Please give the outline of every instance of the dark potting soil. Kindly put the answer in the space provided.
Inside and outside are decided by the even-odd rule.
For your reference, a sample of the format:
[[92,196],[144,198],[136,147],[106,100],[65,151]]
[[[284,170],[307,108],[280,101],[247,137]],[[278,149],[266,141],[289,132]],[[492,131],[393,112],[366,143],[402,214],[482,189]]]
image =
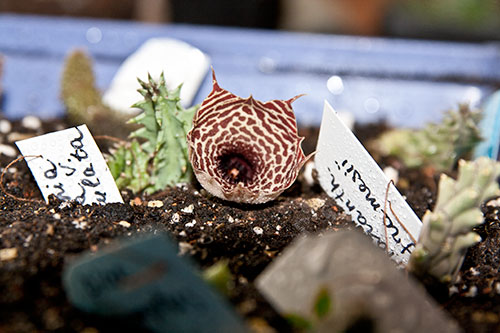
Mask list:
[[[63,266],[87,250],[95,252],[120,239],[157,231],[166,231],[179,243],[179,254],[192,258],[200,268],[205,268],[221,260],[226,260],[235,280],[227,298],[255,331],[270,329],[281,332],[293,331],[286,321],[273,309],[254,287],[253,281],[273,259],[297,236],[304,233],[317,233],[344,228],[356,229],[350,218],[317,186],[308,186],[301,175],[295,184],[275,201],[261,205],[245,205],[229,203],[210,196],[195,183],[173,187],[150,196],[135,196],[128,192],[123,192],[125,204],[83,206],[73,203],[63,203],[55,199],[46,204],[42,199],[36,184],[24,162],[8,167],[2,183],[9,194],[30,200],[20,201],[0,192],[0,249],[12,249],[0,255],[0,332],[99,332],[130,331],[130,323],[120,318],[104,318],[79,311],[68,302],[61,283]],[[460,282],[455,286],[430,289],[435,297],[466,331],[483,332],[500,331],[500,285],[499,272],[500,226],[498,222],[498,208],[485,205],[486,222],[477,229],[484,240],[469,250],[460,275]],[[401,172],[398,186],[420,218],[434,204],[437,176],[430,170],[407,170],[395,160],[384,160],[382,164],[391,165]],[[14,147],[13,141],[68,127],[63,121],[43,122],[39,129],[26,128],[14,121],[12,130],[0,134],[0,145]],[[317,129],[301,129],[301,135],[306,136],[303,146],[306,153],[315,149]],[[384,127],[376,126],[357,129],[357,133],[362,140],[367,140]],[[2,170],[18,155],[10,156],[8,150],[0,154]]]

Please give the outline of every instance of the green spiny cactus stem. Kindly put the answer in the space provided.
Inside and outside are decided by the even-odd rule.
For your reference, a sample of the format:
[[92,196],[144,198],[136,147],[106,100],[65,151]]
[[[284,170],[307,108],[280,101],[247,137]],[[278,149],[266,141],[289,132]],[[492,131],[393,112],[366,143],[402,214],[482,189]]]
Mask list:
[[456,111],[451,110],[446,113],[441,123],[435,124],[431,123],[421,130],[401,129],[395,129],[384,133],[375,143],[376,147],[385,155],[392,155],[398,157],[409,167],[433,166],[437,170],[451,170],[460,158],[467,158],[474,148],[481,140],[480,131],[478,125],[482,115],[481,110],[476,109],[472,109],[466,104],[461,104]]
[[93,68],[92,59],[82,50],[74,50],[66,57],[61,83],[61,96],[66,109],[69,122],[75,125],[86,124],[94,134],[104,134],[124,137],[123,133],[129,133],[131,129],[124,125],[126,120],[125,116],[111,109],[103,104],[101,94],[96,86]]
[[96,112],[101,108],[106,107],[102,104],[101,95],[95,85],[95,80],[93,72],[93,67],[91,58],[82,50],[75,50],[69,54],[66,59],[62,78],[61,95],[68,112],[68,118],[75,123],[90,123]]
[[140,128],[130,134],[131,141],[125,146],[120,146],[108,159],[108,166],[116,181],[119,188],[128,188],[136,193],[142,191],[152,193],[182,182],[189,182],[192,176],[192,172],[188,157],[186,136],[192,125],[192,120],[198,105],[185,110],[180,103],[180,94],[181,86],[171,91],[167,90],[163,73],[156,83],[150,75],[147,82],[139,81],[142,88],[138,90],[142,95],[144,99],[133,106],[139,108],[144,111],[128,122],[138,124]]
[[430,275],[438,279],[442,282],[449,283],[455,280],[462,263],[465,253],[468,248],[481,240],[480,236],[471,230],[476,226],[483,223],[483,215],[480,209],[481,203],[486,199],[500,194],[497,178],[500,174],[500,163],[485,157],[481,157],[473,162],[459,160],[458,176],[456,181],[442,173],[440,181],[436,203],[433,211],[427,211],[423,218],[423,227],[416,247],[411,256],[408,268],[417,276],[422,277]]

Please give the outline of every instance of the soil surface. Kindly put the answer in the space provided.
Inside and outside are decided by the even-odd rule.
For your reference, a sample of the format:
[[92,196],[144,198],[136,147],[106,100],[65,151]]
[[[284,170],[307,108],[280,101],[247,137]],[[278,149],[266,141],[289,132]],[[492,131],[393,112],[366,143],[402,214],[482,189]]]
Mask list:
[[[0,332],[101,332],[130,331],[131,323],[115,318],[103,318],[81,312],[69,303],[61,283],[61,275],[64,265],[86,250],[97,251],[116,240],[154,231],[166,231],[178,242],[180,255],[192,257],[202,269],[225,258],[233,275],[233,285],[228,296],[230,301],[255,332],[286,332],[294,330],[267,302],[254,287],[254,279],[298,234],[316,233],[343,228],[356,229],[350,218],[317,185],[309,186],[302,174],[296,183],[275,201],[261,205],[246,205],[229,203],[210,196],[195,183],[180,185],[150,196],[135,196],[129,192],[122,192],[125,204],[82,206],[75,203],[63,203],[53,197],[47,205],[43,200],[35,182],[24,162],[20,161],[5,170],[3,184],[7,193],[0,192]],[[500,226],[498,222],[498,206],[484,206],[486,221],[478,230],[484,240],[469,250],[460,275],[460,282],[453,287],[429,286],[431,293],[467,332],[485,332],[500,331],[500,282],[499,273]],[[400,173],[398,186],[420,218],[434,204],[437,176],[430,170],[407,170],[396,160],[383,160],[381,164],[394,166]],[[68,127],[62,120],[42,122],[39,127],[31,123],[9,122],[11,129],[3,119],[0,123],[0,159],[2,170],[18,156],[17,148],[13,153],[8,147],[15,148],[13,141]],[[315,149],[317,129],[301,129],[301,134],[307,138],[303,145],[306,154]],[[383,126],[357,128],[358,136],[364,141],[383,130]],[[11,196],[22,197],[28,201],[21,201]]]

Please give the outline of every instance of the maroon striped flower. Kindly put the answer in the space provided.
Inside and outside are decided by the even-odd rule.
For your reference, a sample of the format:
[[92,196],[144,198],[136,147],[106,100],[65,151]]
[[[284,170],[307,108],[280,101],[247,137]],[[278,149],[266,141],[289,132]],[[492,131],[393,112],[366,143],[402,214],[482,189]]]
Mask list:
[[296,121],[291,105],[300,95],[285,101],[275,100],[264,103],[256,100],[251,96],[245,99],[237,96],[224,89],[220,88],[213,72],[213,89],[194,116],[193,127],[187,136],[189,156],[195,175],[202,186],[214,196],[231,201],[257,204],[273,200],[294,182],[301,168],[309,157],[305,156],[300,146],[303,138],[298,136]]

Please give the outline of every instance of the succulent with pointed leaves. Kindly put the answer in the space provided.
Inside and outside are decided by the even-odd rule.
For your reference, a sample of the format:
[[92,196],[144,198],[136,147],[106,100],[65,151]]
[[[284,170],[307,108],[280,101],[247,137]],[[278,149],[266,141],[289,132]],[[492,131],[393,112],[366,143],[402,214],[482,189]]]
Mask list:
[[445,283],[453,282],[462,264],[463,259],[468,248],[481,240],[480,236],[471,230],[483,222],[483,215],[479,207],[486,198],[500,195],[499,186],[497,180],[500,174],[500,163],[485,157],[481,157],[473,162],[459,161],[459,167],[457,181],[443,174],[440,180],[436,205],[433,211],[427,211],[423,218],[423,226],[418,243],[410,258],[409,269],[416,275],[423,278],[429,275],[434,277]]
[[219,87],[213,72],[213,89],[196,113],[193,122],[193,127],[187,136],[190,161],[197,179],[206,190],[215,196],[229,201],[256,204],[273,200],[294,182],[301,168],[308,159],[304,154],[301,148],[302,137],[298,136],[296,120],[291,105],[299,96],[286,100],[273,100],[264,103],[256,100],[251,96],[245,99]]
[[140,108],[143,112],[128,122],[141,126],[129,135],[133,140],[126,145],[122,145],[112,154],[108,158],[108,166],[119,188],[129,188],[135,193],[142,191],[153,193],[181,182],[190,182],[192,175],[187,153],[186,134],[191,127],[193,117],[198,105],[185,110],[180,103],[180,86],[173,90],[167,88],[163,73],[156,82],[149,74],[147,83],[139,80],[142,88],[138,90],[142,95],[144,99],[133,106]]

